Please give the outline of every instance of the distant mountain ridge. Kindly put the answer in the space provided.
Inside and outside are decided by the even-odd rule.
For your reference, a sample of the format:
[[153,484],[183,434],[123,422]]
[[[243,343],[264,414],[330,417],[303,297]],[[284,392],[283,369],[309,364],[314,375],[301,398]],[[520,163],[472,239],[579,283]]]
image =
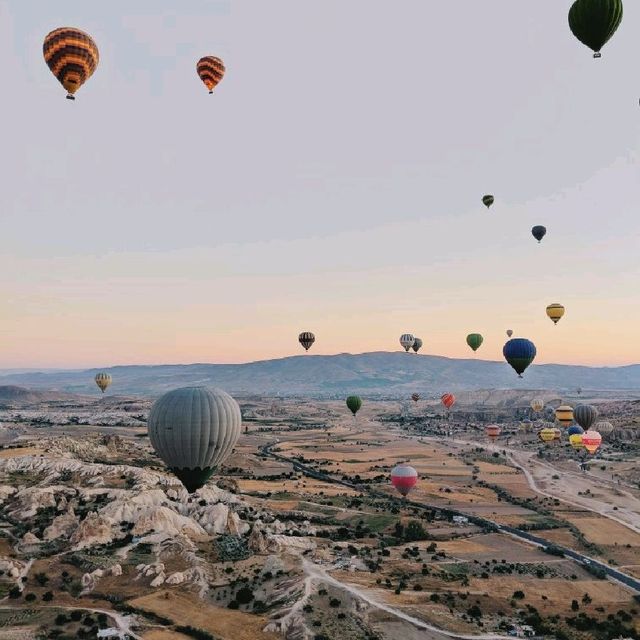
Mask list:
[[[348,393],[356,393],[370,397],[392,397],[416,391],[426,394],[438,394],[447,391],[490,389],[548,389],[560,392],[581,387],[594,390],[640,390],[640,365],[617,367],[593,367],[551,364],[530,366],[521,381],[507,363],[472,359],[456,359],[437,356],[409,354],[401,352],[374,352],[360,354],[304,355],[239,364],[142,365],[118,366],[106,369],[113,377],[113,384],[108,393],[125,394],[156,395],[180,386],[205,385],[218,386],[235,395],[341,397]],[[0,385],[17,385],[32,389],[44,389],[83,394],[100,394],[93,380],[97,369],[18,373],[0,376]]]

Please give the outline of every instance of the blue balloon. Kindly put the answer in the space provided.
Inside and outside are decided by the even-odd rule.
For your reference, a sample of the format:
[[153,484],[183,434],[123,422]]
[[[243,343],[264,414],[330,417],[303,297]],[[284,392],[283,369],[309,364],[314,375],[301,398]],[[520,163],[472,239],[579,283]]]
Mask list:
[[584,429],[580,426],[576,424],[572,424],[567,430],[567,434],[568,436],[575,435],[581,435],[584,433]]
[[513,338],[506,343],[503,348],[503,354],[506,360],[518,374],[520,378],[525,369],[532,363],[537,353],[536,347],[530,340],[522,338]]

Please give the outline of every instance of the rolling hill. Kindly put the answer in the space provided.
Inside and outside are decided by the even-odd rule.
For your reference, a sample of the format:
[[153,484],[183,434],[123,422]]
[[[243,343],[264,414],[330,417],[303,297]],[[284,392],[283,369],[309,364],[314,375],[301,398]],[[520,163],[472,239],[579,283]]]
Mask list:
[[[114,382],[108,393],[156,395],[175,387],[193,385],[215,385],[237,395],[340,397],[347,393],[357,393],[371,397],[392,397],[417,390],[427,394],[438,394],[446,390],[455,391],[485,389],[548,389],[560,392],[580,387],[591,390],[640,390],[640,365],[617,367],[591,367],[553,364],[533,366],[528,369],[523,379],[519,379],[507,363],[470,359],[455,359],[436,356],[408,354],[401,352],[376,352],[362,354],[312,355],[298,356],[240,364],[214,364],[119,366],[106,369],[113,376]],[[43,389],[85,394],[100,394],[93,381],[97,369],[14,373],[0,377],[0,385],[17,385],[31,389]]]

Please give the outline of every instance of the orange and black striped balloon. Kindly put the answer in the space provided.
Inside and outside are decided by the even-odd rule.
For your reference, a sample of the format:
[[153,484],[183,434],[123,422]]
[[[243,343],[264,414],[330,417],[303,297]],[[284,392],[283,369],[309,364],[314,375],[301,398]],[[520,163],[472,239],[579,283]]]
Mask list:
[[99,54],[97,46],[91,37],[83,31],[68,27],[62,27],[54,30],[46,36],[43,46],[43,52],[46,63],[54,75],[67,91],[67,98],[73,100],[76,92],[94,72],[99,62]]
[[197,74],[208,89],[210,94],[212,94],[215,87],[220,83],[224,76],[225,68],[223,61],[219,58],[214,56],[205,56],[198,61],[197,66]]

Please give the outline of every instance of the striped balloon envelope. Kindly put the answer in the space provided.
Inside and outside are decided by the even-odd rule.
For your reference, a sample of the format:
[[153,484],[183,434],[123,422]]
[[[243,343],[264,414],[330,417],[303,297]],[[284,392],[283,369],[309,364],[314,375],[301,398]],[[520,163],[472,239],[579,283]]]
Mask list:
[[591,455],[595,454],[600,447],[602,440],[601,434],[594,430],[590,430],[585,432],[582,436],[582,443],[584,447]]
[[598,410],[593,405],[581,404],[576,406],[573,412],[574,421],[582,427],[586,431],[590,429],[597,419],[598,415]]
[[562,317],[564,316],[565,312],[564,306],[558,303],[553,303],[548,305],[546,309],[547,316],[552,320],[554,324],[557,324]]
[[501,427],[495,425],[489,425],[485,427],[485,435],[492,440],[496,440],[500,436],[501,432]]
[[420,395],[417,393],[413,393],[411,397],[413,401],[417,403],[420,399]]
[[225,67],[223,61],[219,58],[215,56],[204,56],[197,63],[196,68],[198,76],[205,85],[209,91],[209,94],[213,94],[213,90],[223,79],[225,72]]
[[103,372],[98,372],[95,377],[95,381],[97,385],[104,394],[107,388],[111,385],[112,381],[112,377],[110,374]]
[[69,27],[62,27],[50,32],[45,38],[43,45],[43,53],[45,61],[52,73],[67,91],[67,99],[74,100],[74,95],[81,86],[91,77],[98,65],[99,59],[99,54],[97,46],[93,39],[86,33],[78,29]]
[[448,409],[452,409],[450,408],[455,404],[456,400],[455,396],[450,393],[446,393],[441,396],[441,401],[444,406]]
[[538,432],[538,437],[541,441],[546,443],[554,441],[556,438],[556,433],[554,429],[550,427],[545,427]]
[[540,398],[535,398],[531,401],[530,405],[533,411],[538,412],[542,411],[544,408],[544,400]]
[[562,405],[555,410],[555,418],[563,427],[567,427],[573,423],[574,419],[574,415],[572,406],[566,405]]
[[311,332],[300,332],[298,339],[300,343],[307,352],[314,343],[315,341],[315,335]]
[[399,464],[391,471],[391,482],[401,495],[405,496],[416,486],[418,479],[418,473],[412,466],[405,464]]
[[415,337],[411,334],[407,333],[400,336],[399,340],[401,345],[405,350],[407,352],[412,348],[415,342]]

